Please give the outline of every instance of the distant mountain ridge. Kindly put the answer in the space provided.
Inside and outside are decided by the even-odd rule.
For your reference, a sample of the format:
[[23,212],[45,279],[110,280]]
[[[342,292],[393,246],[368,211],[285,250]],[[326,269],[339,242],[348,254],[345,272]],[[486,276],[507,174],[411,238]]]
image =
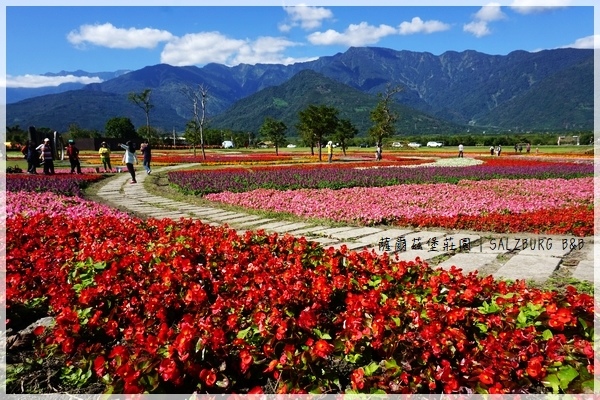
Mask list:
[[[61,93],[70,90],[75,90],[83,88],[86,85],[82,83],[73,82],[71,83],[66,83],[56,86],[49,86],[34,88],[6,88],[6,96],[7,104],[14,103],[26,99],[51,94]],[[125,73],[129,72],[129,70],[120,70],[112,72],[88,72],[81,70],[77,70],[75,71],[61,71],[57,73],[46,73],[41,76],[54,77],[62,77],[70,75],[77,77],[98,77],[104,81],[115,78]]]
[[[105,121],[114,116],[130,117],[136,126],[144,125],[144,113],[127,102],[127,93],[152,89],[152,101],[155,106],[150,115],[152,125],[168,130],[181,130],[192,117],[192,106],[180,89],[203,84],[209,89],[208,117],[215,122],[226,121],[229,110],[236,111],[234,104],[265,89],[284,84],[301,71],[310,70],[361,92],[372,95],[383,92],[387,85],[401,85],[404,89],[395,99],[401,104],[452,124],[518,130],[593,130],[593,50],[579,49],[555,49],[534,53],[516,51],[504,56],[483,54],[475,51],[446,52],[438,56],[425,52],[412,52],[373,47],[353,47],[344,52],[307,62],[290,65],[268,64],[228,66],[211,63],[203,67],[175,67],[164,64],[147,67],[69,92],[70,106],[66,92],[32,98],[7,106],[7,124],[51,126],[63,129],[74,122],[85,128],[103,130]],[[101,100],[108,96],[112,105],[108,107],[93,103]],[[99,109],[107,115],[94,115]]]

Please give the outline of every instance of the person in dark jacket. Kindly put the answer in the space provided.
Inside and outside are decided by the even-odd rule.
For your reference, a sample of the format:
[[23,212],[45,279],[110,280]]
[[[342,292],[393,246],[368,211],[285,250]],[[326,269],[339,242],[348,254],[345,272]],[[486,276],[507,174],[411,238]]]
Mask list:
[[30,174],[37,174],[36,168],[40,165],[40,154],[38,150],[37,151],[33,141],[29,141],[27,147],[25,155],[27,161],[28,167],[27,172]]
[[68,156],[71,168],[70,174],[76,173],[81,174],[82,173],[81,168],[79,157],[79,149],[75,145],[74,141],[71,138],[68,142],[68,145],[66,149],[66,152]]

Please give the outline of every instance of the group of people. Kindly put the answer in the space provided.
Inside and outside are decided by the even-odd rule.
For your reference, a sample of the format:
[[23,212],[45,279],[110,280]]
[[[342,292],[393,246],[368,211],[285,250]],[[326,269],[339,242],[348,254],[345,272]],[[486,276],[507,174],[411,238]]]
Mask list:
[[[515,153],[524,151],[523,150],[523,146],[520,144],[516,144],[514,145]],[[530,153],[531,147],[530,143],[526,143],[526,153]]]
[[[27,161],[27,174],[37,174],[37,168],[43,165],[43,173],[46,175],[55,175],[53,150],[49,138],[45,138],[42,144],[36,147],[34,141],[29,141],[21,150],[24,157]],[[125,151],[122,161],[126,165],[131,177],[131,183],[137,183],[135,175],[134,163],[138,164],[134,142],[128,141],[124,144],[119,144]],[[82,174],[79,150],[75,145],[74,140],[70,139],[68,145],[65,149],[70,163],[70,173]],[[106,142],[102,142],[99,151],[100,158],[105,172],[113,172],[110,159],[111,152]],[[147,173],[151,173],[150,162],[151,164],[151,148],[149,143],[146,139],[141,145],[140,150],[143,156],[143,165]]]
[[490,155],[492,156],[497,155],[495,156],[500,156],[502,151],[502,149],[501,145],[496,146],[498,147],[491,146],[490,149]]
[[[37,168],[43,165],[43,173],[46,175],[52,175],[55,173],[54,166],[54,160],[53,153],[49,138],[45,138],[42,143],[36,147],[34,141],[29,141],[21,150],[22,153],[27,161],[28,168],[27,169],[27,173],[32,174],[37,174]],[[71,139],[69,142],[69,147],[74,143]],[[67,152],[69,155],[69,151],[67,148]]]
[[[137,183],[135,169],[134,164],[138,163],[135,147],[132,141],[128,141],[124,144],[119,144],[119,146],[125,150],[122,160],[131,176],[131,180],[130,183]],[[141,145],[140,150],[143,156],[143,165],[148,175],[151,173],[150,162],[151,164],[151,148],[148,141],[144,141]]]

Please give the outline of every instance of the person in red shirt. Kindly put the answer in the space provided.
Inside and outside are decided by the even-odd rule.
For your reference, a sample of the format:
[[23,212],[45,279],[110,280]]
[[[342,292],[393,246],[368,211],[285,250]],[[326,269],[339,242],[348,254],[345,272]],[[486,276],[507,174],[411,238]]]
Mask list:
[[70,174],[77,172],[77,174],[82,174],[81,167],[79,157],[79,149],[75,146],[74,142],[71,138],[68,142],[68,147],[66,148],[66,152],[68,156],[71,168]]

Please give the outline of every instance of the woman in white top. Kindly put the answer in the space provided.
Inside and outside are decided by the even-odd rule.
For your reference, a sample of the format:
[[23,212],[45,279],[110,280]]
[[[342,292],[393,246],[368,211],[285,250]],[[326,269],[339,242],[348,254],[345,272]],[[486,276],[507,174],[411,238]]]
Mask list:
[[133,163],[138,164],[137,158],[135,154],[135,149],[134,145],[131,141],[127,141],[126,144],[118,144],[121,148],[125,149],[125,153],[122,160],[126,165],[129,172],[132,178],[130,183],[137,183],[135,175],[135,169]]

